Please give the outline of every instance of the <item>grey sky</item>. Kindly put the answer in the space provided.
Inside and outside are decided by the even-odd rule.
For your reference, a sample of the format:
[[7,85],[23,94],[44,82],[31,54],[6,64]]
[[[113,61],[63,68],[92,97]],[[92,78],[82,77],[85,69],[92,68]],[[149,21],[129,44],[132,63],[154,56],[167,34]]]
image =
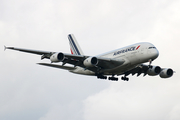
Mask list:
[[[2,48],[0,52],[1,56],[0,65],[0,120],[57,120],[61,119],[66,120],[120,120],[175,120],[180,120],[180,94],[179,69],[180,19],[180,1],[176,0],[128,0],[98,0],[94,1],[90,0],[38,0],[25,1],[17,0],[0,0],[0,44]],[[86,55],[95,55],[138,42],[151,42],[157,47],[160,53],[159,57],[153,63],[153,65],[158,65],[162,67],[168,67],[173,68],[176,72],[172,78],[162,80],[159,76],[153,77],[148,76],[144,77],[131,77],[129,82],[120,81],[114,82],[95,79],[96,77],[77,75],[62,70],[45,67],[37,65],[38,62],[49,62],[49,60],[41,61],[39,56],[7,50],[3,52],[3,45],[20,47],[25,48],[52,51],[61,51],[66,53],[70,53],[67,35],[72,32],[78,41],[82,49]]]

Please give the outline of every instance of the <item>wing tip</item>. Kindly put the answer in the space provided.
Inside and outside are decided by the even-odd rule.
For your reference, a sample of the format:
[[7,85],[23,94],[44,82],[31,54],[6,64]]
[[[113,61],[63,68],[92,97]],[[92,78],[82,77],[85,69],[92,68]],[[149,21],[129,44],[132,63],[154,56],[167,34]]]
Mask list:
[[37,63],[35,64],[42,65],[46,65],[48,63]]
[[4,52],[7,48],[4,44]]
[[13,47],[6,47],[4,44],[4,51],[7,49],[16,49]]

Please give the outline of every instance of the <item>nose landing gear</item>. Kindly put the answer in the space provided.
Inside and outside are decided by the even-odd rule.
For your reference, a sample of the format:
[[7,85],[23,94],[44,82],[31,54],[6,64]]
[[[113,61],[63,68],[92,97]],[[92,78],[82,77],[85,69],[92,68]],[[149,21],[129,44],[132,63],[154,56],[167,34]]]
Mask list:
[[151,63],[152,65],[152,59],[151,59],[147,62],[149,62],[148,68],[152,68]]

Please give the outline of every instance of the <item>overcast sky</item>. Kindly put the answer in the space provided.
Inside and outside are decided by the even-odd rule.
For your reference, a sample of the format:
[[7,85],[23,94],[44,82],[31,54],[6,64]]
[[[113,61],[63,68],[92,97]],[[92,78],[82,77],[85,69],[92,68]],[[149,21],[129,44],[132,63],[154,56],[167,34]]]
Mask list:
[[[96,0],[95,1],[89,0],[22,0],[0,0],[0,43],[1,47],[0,72],[0,120],[133,120],[180,120],[180,78],[179,73],[180,69],[179,64],[180,54],[179,56],[180,34],[180,0]],[[85,76],[73,74],[63,70],[36,65],[36,63],[43,62],[49,63],[49,60],[40,61],[40,56],[8,50],[4,51],[4,45],[25,48],[70,53],[69,43],[67,37],[68,33],[73,33],[78,41],[82,49],[86,55],[97,55],[115,49],[139,42],[149,42],[153,44],[158,48],[160,55],[152,64],[157,65],[163,68],[171,68],[176,72],[173,77],[167,79],[163,79],[158,76],[153,77],[149,76],[143,77],[129,76],[130,81],[126,82],[120,80],[116,82],[101,80],[91,76]]]

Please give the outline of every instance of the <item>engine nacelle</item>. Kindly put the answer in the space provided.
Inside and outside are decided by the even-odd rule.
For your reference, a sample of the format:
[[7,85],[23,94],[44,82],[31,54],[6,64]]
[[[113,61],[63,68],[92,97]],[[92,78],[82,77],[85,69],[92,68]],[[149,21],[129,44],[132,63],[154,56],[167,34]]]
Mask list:
[[51,62],[59,62],[63,61],[65,57],[63,53],[59,52],[61,53],[56,53],[51,56],[50,58]]
[[98,63],[98,59],[95,57],[90,57],[86,59],[85,59],[83,63],[86,67],[92,67],[97,65]]
[[161,78],[168,78],[172,76],[173,74],[173,70],[169,68],[166,68],[162,70],[159,75],[160,75]]
[[152,68],[149,68],[147,72],[148,75],[153,76],[157,75],[161,72],[161,68],[158,66],[152,66]]

